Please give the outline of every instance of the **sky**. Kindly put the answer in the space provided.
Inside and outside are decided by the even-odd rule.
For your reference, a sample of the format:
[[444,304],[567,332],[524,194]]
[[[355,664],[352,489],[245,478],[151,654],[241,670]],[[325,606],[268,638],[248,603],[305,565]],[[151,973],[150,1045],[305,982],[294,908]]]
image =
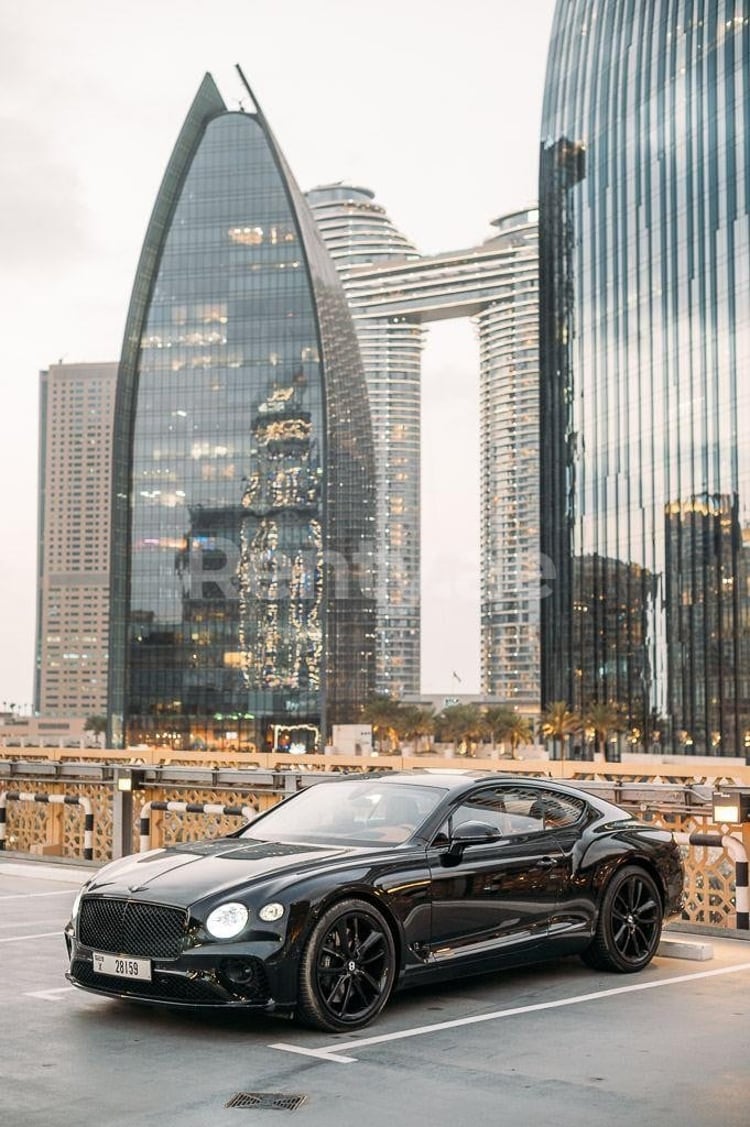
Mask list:
[[[141,242],[166,163],[204,72],[211,71],[230,109],[243,95],[233,65],[240,63],[302,190],[340,179],[372,188],[394,222],[426,254],[471,246],[490,236],[490,220],[535,201],[542,92],[554,0],[393,0],[214,0],[4,0],[0,8],[0,366],[0,491],[6,529],[0,551],[0,700],[31,708],[36,614],[38,419],[39,371],[52,363],[117,360]],[[479,691],[479,517],[478,352],[470,323],[459,321],[433,325],[423,363],[423,474],[422,689],[426,692]]]

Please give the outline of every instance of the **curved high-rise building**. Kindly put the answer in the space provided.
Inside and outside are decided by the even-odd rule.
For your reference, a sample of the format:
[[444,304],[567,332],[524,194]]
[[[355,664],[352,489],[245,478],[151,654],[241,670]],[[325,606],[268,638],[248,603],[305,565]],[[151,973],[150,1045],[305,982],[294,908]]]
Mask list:
[[505,283],[492,301],[486,302],[474,318],[480,345],[481,661],[481,692],[510,701],[538,702],[539,694],[539,603],[543,573],[539,559],[539,317],[538,294],[538,213],[535,207],[503,216],[494,221],[495,234],[483,244],[483,250],[495,252],[495,268]]
[[357,343],[340,283],[311,216],[260,110],[230,112],[208,74],[188,114],[166,171],[148,228],[131,298],[118,380],[113,466],[114,492],[111,594],[110,701],[113,743],[165,742],[175,747],[313,745],[332,723],[353,721],[374,687],[374,464],[368,400]]
[[[376,597],[377,605],[376,687],[381,694],[398,696],[420,690],[420,374],[424,332],[419,317],[389,314],[359,292],[357,278],[395,260],[403,263],[420,258],[415,247],[398,231],[370,189],[335,183],[313,189],[305,194],[328,250],[341,276],[356,330],[366,378],[372,419],[377,483]],[[383,297],[392,297],[392,287],[387,280],[383,287]]]
[[352,266],[369,265],[394,259],[412,259],[420,257],[416,248],[395,226],[382,205],[376,202],[374,192],[369,188],[337,182],[310,189],[305,194],[331,257],[345,275]]
[[608,0],[560,0],[552,32],[543,115],[540,182],[542,547],[557,573],[542,607],[543,697],[585,707],[594,700],[622,704],[634,739],[651,747],[659,740],[672,751],[740,755],[750,743],[750,386],[743,376],[750,367],[750,4],[745,0]]
[[536,207],[497,218],[494,232],[481,246],[422,257],[395,227],[370,190],[336,183],[306,193],[323,237],[342,278],[360,344],[372,412],[378,488],[377,518],[378,606],[377,683],[380,692],[396,695],[419,692],[420,618],[420,386],[421,354],[429,321],[468,316],[474,321],[480,349],[481,547],[481,692],[513,701],[536,702],[539,696],[539,597],[540,593],[538,495],[538,248]]

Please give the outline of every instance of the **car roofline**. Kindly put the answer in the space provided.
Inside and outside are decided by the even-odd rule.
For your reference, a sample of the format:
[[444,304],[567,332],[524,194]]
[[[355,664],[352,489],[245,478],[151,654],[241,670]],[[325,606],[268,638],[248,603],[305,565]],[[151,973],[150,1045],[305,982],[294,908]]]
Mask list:
[[453,794],[463,793],[478,783],[514,785],[526,785],[536,788],[550,787],[590,803],[604,815],[610,810],[621,810],[615,804],[593,792],[587,791],[576,785],[576,780],[558,779],[550,776],[526,775],[497,772],[490,772],[475,768],[437,768],[419,767],[409,770],[393,771],[385,767],[381,770],[371,771],[365,774],[357,772],[313,777],[304,780],[303,789],[318,783],[342,783],[348,781],[382,781],[422,787],[437,787]]

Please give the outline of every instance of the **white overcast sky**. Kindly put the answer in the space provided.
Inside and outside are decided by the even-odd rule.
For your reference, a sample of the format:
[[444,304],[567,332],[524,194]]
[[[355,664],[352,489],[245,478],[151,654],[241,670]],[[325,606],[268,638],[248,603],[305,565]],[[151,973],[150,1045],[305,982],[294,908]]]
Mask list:
[[[425,254],[472,245],[488,237],[490,219],[536,200],[541,93],[555,0],[216,0],[3,0],[0,9],[0,478],[4,532],[0,554],[0,700],[30,707],[33,675],[36,579],[38,372],[53,362],[117,360],[135,267],[160,179],[185,115],[205,71],[211,71],[230,107],[242,95],[232,66],[241,63],[302,189],[340,179],[371,187],[392,218]],[[424,360],[423,459],[423,690],[479,689],[479,567],[478,356],[470,324],[452,321],[433,328]]]

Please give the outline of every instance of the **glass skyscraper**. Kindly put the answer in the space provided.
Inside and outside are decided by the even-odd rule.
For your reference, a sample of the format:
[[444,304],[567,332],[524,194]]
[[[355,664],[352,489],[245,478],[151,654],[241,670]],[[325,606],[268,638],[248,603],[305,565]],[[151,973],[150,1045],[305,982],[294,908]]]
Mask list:
[[622,704],[634,741],[680,753],[743,755],[750,740],[750,384],[742,374],[750,365],[750,7],[748,0],[560,0],[553,25],[543,114],[540,181],[541,357],[541,546],[556,573],[542,607],[542,689],[545,702],[563,698],[579,709],[599,700]]
[[114,487],[109,686],[113,744],[162,743],[176,747],[313,747],[332,723],[353,721],[374,687],[374,462],[368,402],[357,342],[338,278],[308,210],[261,112],[230,111],[207,74],[186,119],[166,171],[148,228],[131,298],[118,379],[113,467]]

